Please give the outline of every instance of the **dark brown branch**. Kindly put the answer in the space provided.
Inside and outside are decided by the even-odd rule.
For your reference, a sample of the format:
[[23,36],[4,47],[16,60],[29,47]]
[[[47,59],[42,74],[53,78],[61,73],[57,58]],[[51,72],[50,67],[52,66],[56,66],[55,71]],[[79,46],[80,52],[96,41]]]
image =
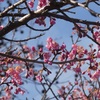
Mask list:
[[1,13],[0,12],[0,17],[5,16],[6,13],[7,15],[7,12],[13,9],[17,6],[23,3],[24,1],[25,3],[25,0],[21,0],[16,3],[10,6]]
[[26,25],[27,27],[33,30],[38,31],[45,31],[49,30],[52,26],[51,24],[48,28],[44,29],[36,29],[32,27],[27,24]]
[[[28,14],[21,18],[19,20],[12,23],[10,23],[6,26],[0,31],[0,37],[2,37],[14,29],[26,24],[27,22],[37,17],[44,16],[45,16],[45,12],[46,13],[50,10],[52,10],[56,8],[57,7],[61,7],[65,5],[66,4],[60,3],[56,3],[58,4],[47,5],[49,6],[43,7],[40,9],[34,12],[33,10],[31,13],[32,14]],[[8,11],[10,11],[8,10],[14,7],[11,6],[10,8],[6,10],[2,13],[1,12],[1,17],[4,12],[4,14]],[[19,1],[16,5],[20,4]],[[22,0],[23,2],[25,1],[23,0]],[[55,6],[54,7],[54,5],[55,5]]]
[[31,20],[37,17],[44,16],[52,17],[50,16],[57,18],[62,19],[66,21],[80,23],[94,25],[99,25],[100,27],[100,23],[98,22],[94,22],[85,20],[72,18],[68,16],[67,17],[59,14],[56,14],[48,12],[48,11],[52,10],[57,9],[67,4],[68,3],[56,3],[58,4],[54,3],[56,4],[52,4],[42,8],[34,12],[33,10],[31,14],[28,14],[21,18],[19,20],[12,23],[9,23],[9,25],[5,26],[4,29],[3,28],[0,32],[0,37],[4,36],[5,35],[14,29],[20,27],[22,25],[24,25]]
[[96,25],[100,26],[100,23],[99,22],[89,21],[75,18],[72,18],[67,15],[67,17],[59,14],[56,14],[48,12],[45,16],[51,17],[50,16],[57,18],[62,19],[66,21],[80,23],[85,24]]
[[87,3],[84,4],[77,2],[73,0],[70,0],[70,4],[79,6],[84,8],[90,12],[90,14],[91,14],[96,17],[100,17],[100,14],[98,13],[97,13],[85,5]]
[[0,15],[1,18],[9,16],[11,17],[15,16],[13,17],[22,17],[26,15],[27,14],[20,13],[22,14],[16,13],[8,13],[6,14],[5,14],[1,16]]
[[44,35],[45,34],[40,34],[40,35],[33,37],[22,40],[14,40],[3,37],[2,38],[2,39],[13,42],[23,42],[27,41],[38,38]]
[[[13,59],[20,60],[26,62],[31,62],[41,64],[45,64],[43,63],[47,64],[46,63],[42,61],[32,60],[19,57],[6,54],[2,53],[0,53],[0,56],[5,57],[12,58]],[[80,61],[78,62],[83,61],[90,60],[86,58],[82,58],[84,59],[75,59],[66,61],[58,62],[53,61],[52,63],[55,64],[63,64],[68,63]]]

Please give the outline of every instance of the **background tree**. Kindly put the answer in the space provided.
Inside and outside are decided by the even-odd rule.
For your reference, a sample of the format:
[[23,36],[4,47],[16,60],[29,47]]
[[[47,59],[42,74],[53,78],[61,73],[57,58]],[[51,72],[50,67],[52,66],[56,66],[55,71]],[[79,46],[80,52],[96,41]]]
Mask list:
[[[100,100],[100,64],[99,60],[100,56],[100,24],[99,19],[100,15],[99,11],[100,7],[100,0],[36,0],[0,0],[0,100],[15,100],[24,99],[21,97],[17,98],[19,94],[22,94],[25,99],[30,99],[24,95],[28,92],[26,83],[32,82],[34,89],[31,86],[30,89],[33,89],[33,92],[38,92],[40,100],[61,100],[59,99],[68,100]],[[52,37],[51,35],[56,33],[47,34],[51,30],[56,28],[60,21],[60,28],[62,32],[66,31],[71,29],[69,36],[65,34],[67,42],[64,40],[61,44],[60,39],[56,41],[56,36]],[[38,45],[36,42],[37,39],[42,39],[42,41],[47,43],[43,44],[38,41]],[[71,73],[73,76],[73,78],[68,77],[68,79],[65,77]],[[31,99],[37,99],[34,94]],[[47,40],[44,40],[45,35],[48,36]],[[40,85],[38,90],[37,87],[38,85]],[[84,42],[86,43],[84,46]]]

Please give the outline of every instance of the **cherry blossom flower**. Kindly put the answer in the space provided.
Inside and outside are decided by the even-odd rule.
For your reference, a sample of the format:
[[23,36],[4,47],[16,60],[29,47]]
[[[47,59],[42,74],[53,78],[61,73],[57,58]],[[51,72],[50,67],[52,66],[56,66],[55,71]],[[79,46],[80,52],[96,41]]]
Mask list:
[[100,58],[100,51],[97,52],[97,57]]
[[48,37],[47,40],[48,43],[53,41],[54,40],[50,37]]
[[41,75],[37,75],[36,78],[37,81],[42,82],[43,79]]
[[66,47],[67,46],[63,43],[60,48],[62,50],[64,50]]
[[50,50],[58,50],[60,48],[58,43],[54,41],[50,36],[47,40],[47,42],[46,47]]
[[35,52],[36,50],[34,46],[32,46],[32,51]]
[[13,79],[12,83],[16,84],[16,83],[20,85],[22,84],[22,80],[20,74],[19,76],[19,72],[17,72],[14,68],[10,68],[5,72]]
[[45,19],[45,17],[40,17],[36,19],[35,22],[37,24],[41,26],[42,25],[46,26]]
[[4,2],[4,0],[0,0],[0,2]]
[[39,9],[45,6],[49,3],[48,0],[39,0],[38,3],[37,9]]
[[20,74],[22,71],[23,73],[22,66],[16,66],[15,71],[16,69],[16,72]]
[[24,45],[23,48],[24,52],[30,52],[32,50],[26,45]]
[[33,59],[34,57],[33,53],[31,52],[30,51],[27,55],[28,59]]
[[56,19],[54,18],[50,18],[50,25],[54,25],[56,22],[55,23]]
[[[4,27],[2,24],[0,27],[0,29],[1,31]],[[2,2],[3,2],[3,1],[2,0]]]
[[64,53],[62,53],[58,58],[59,61],[64,61],[66,58],[66,54]]
[[26,92],[20,88],[16,88],[15,94],[19,94],[17,93],[23,94]]
[[75,58],[76,52],[78,50],[73,49],[68,55],[68,58],[71,60]]
[[48,62],[50,57],[51,57],[51,54],[49,52],[45,52],[43,53],[44,61],[47,62]]
[[94,72],[94,74],[92,74],[91,78],[92,82],[93,80],[96,81],[100,76],[100,70],[96,70],[98,71]]
[[77,67],[75,68],[72,69],[77,73],[80,73],[81,72],[81,68],[79,67]]
[[30,7],[31,8],[35,7],[34,6],[34,0],[30,0],[32,1],[28,2],[28,4]]
[[65,87],[63,86],[57,91],[60,96],[64,96],[63,95],[65,92]]

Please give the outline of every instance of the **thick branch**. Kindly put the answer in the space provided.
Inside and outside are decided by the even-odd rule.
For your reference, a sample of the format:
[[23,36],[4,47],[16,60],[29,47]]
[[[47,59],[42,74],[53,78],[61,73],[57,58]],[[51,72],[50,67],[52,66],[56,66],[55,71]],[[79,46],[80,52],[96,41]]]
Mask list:
[[0,12],[0,17],[5,16],[9,10],[10,11],[12,9],[13,9],[17,6],[23,3],[24,1],[25,3],[25,0],[21,0],[16,3],[10,6],[1,13]]
[[[32,60],[19,57],[6,54],[2,53],[0,53],[0,56],[5,57],[12,58],[13,59],[20,60],[26,62],[31,62],[41,64],[47,63],[43,61]],[[74,62],[81,61],[85,61],[90,59],[84,58],[82,59],[75,59],[67,61],[57,62],[54,61],[51,63],[56,64],[62,64]]]

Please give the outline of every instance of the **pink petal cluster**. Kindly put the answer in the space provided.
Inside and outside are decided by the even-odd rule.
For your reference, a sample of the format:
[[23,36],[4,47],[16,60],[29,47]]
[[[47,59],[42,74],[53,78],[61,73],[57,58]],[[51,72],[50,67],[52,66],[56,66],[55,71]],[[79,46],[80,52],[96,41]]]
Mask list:
[[82,47],[84,46],[79,46],[75,44],[73,44],[72,47],[72,49],[68,56],[69,59],[74,59],[77,54],[78,56],[76,57],[82,58],[84,55],[86,50]]
[[74,59],[77,52],[77,47],[79,47],[75,44],[72,45],[72,50],[71,51],[68,55],[68,57],[70,60]]
[[0,97],[0,100],[12,100],[12,97],[10,96],[2,96],[4,97]]
[[37,81],[42,82],[43,79],[41,75],[37,75],[36,78]]
[[[1,31],[4,27],[2,24],[0,27],[0,29]],[[1,2],[1,1],[0,0],[0,2]],[[2,2],[3,2],[3,1],[2,0]]]
[[50,37],[47,39],[47,43],[46,47],[50,50],[52,51],[53,50],[58,50],[59,48],[59,44],[56,42]]
[[44,61],[45,62],[49,62],[50,56],[51,58],[51,53],[49,52],[45,52],[43,53]]
[[94,72],[94,74],[92,74],[91,79],[92,80],[96,81],[96,79],[97,81],[100,76],[100,70],[96,70],[98,71]]
[[81,68],[79,67],[77,67],[75,68],[72,69],[77,73],[80,73],[81,72]]
[[16,94],[20,94],[18,93],[23,94],[26,92],[20,88],[16,88],[15,93]]
[[18,71],[17,71],[13,68],[9,68],[6,72],[8,76],[9,76],[13,79],[11,81],[12,83],[21,85],[22,83],[22,81],[21,76],[20,76]]
[[77,46],[77,49],[78,57],[81,58],[84,56],[85,52],[85,50],[83,46]]
[[65,53],[61,53],[61,54],[58,58],[59,61],[64,61],[66,58],[66,54]]
[[100,49],[97,53],[97,57],[100,58]]
[[34,71],[33,68],[29,68],[29,70],[27,70],[26,78],[31,77],[35,76],[34,75]]
[[35,52],[36,50],[34,46],[32,46],[32,51]]
[[66,49],[66,45],[63,43],[60,48],[62,50]]
[[26,45],[24,45],[23,48],[24,52],[30,52],[32,50]]
[[4,2],[4,0],[0,0],[0,2]]
[[34,57],[34,56],[33,52],[29,52],[27,55],[28,60],[29,59],[33,59]]
[[95,40],[99,43],[100,43],[100,31],[97,31],[93,33],[93,36]]
[[40,17],[36,19],[35,22],[37,24],[41,26],[42,25],[46,26],[45,19],[45,17]]
[[48,0],[39,0],[38,4],[37,9],[39,9],[47,5],[48,4]]
[[65,87],[63,85],[58,91],[59,96],[60,95],[63,95],[65,91]]
[[54,25],[56,22],[55,23],[56,19],[54,18],[50,18],[50,25]]
[[32,8],[34,7],[34,0],[30,0],[32,1],[28,2],[29,7]]

